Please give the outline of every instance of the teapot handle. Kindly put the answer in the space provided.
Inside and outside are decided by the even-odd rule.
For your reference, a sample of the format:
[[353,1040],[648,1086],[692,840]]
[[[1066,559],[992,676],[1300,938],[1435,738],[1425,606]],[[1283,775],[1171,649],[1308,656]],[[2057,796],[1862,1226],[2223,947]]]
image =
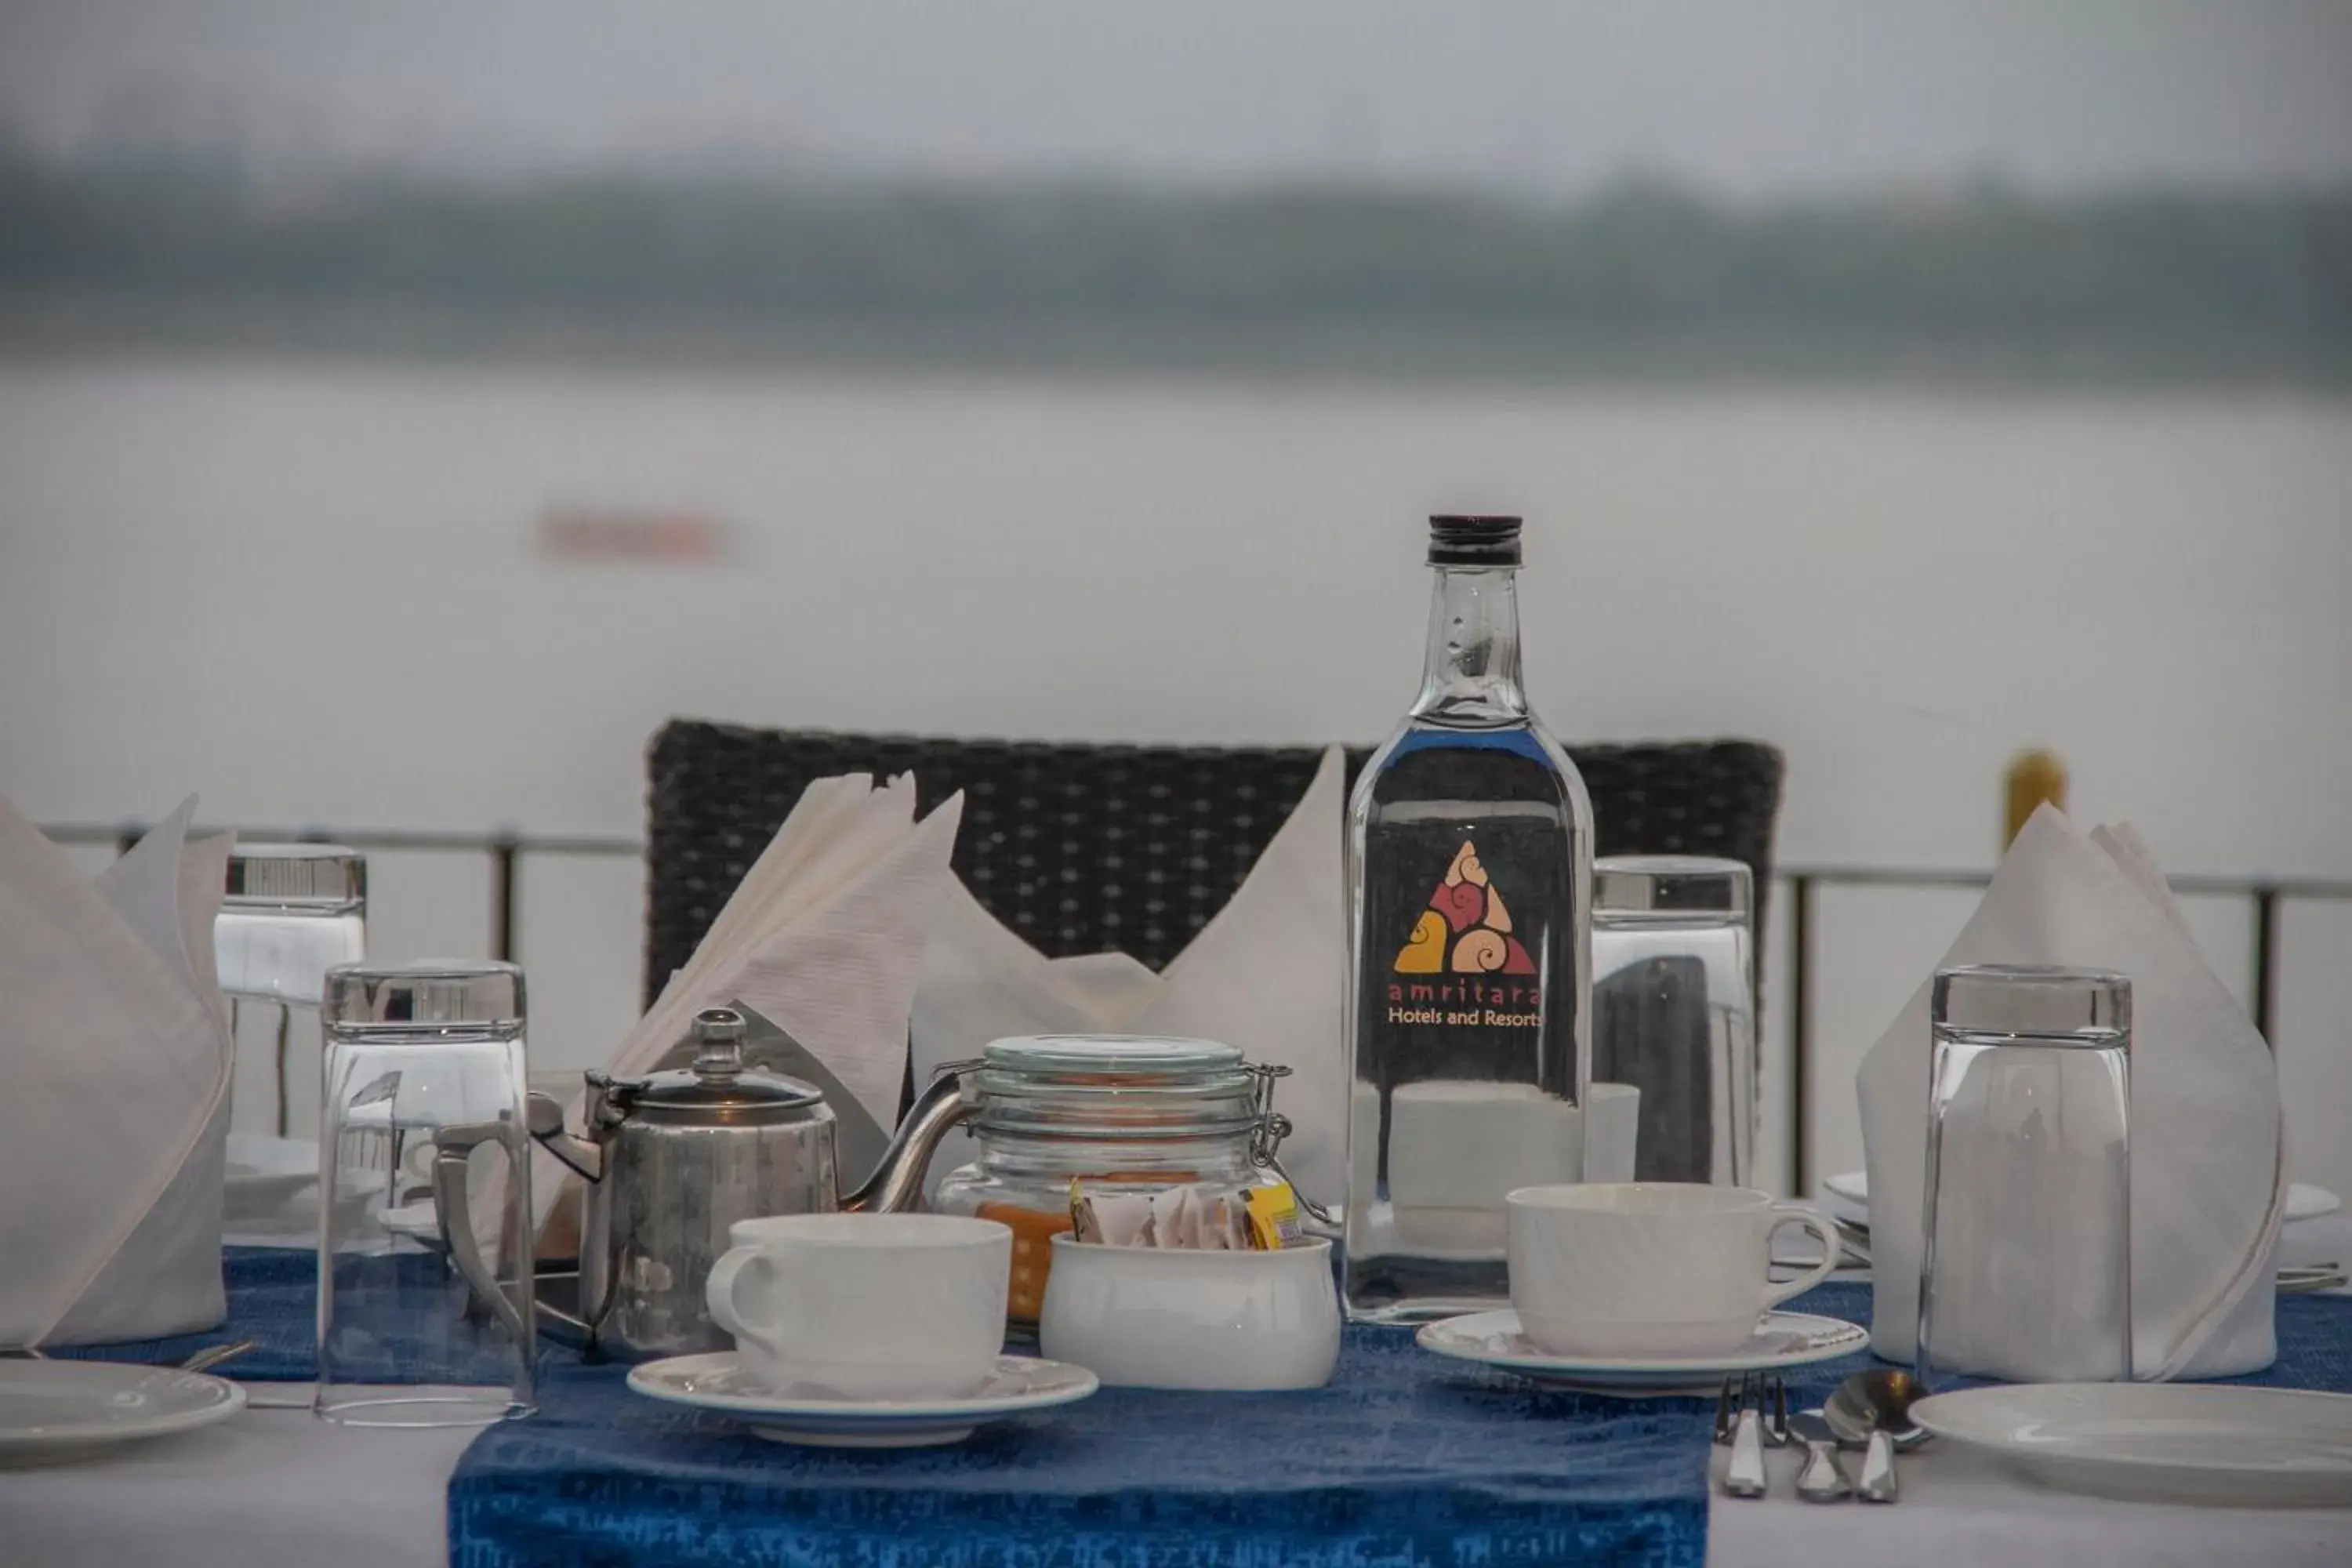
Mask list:
[[[529,1134],[568,1167],[589,1182],[601,1181],[603,1173],[603,1151],[595,1142],[572,1134],[565,1126],[563,1107],[548,1094],[531,1091],[526,1098]],[[593,1127],[593,1095],[590,1125]]]
[[484,1259],[473,1226],[467,1180],[469,1159],[475,1146],[492,1142],[503,1148],[512,1167],[509,1182],[528,1181],[528,1142],[514,1121],[503,1117],[496,1121],[444,1126],[434,1134],[436,1152],[433,1166],[433,1190],[440,1230],[451,1259],[476,1299],[490,1310],[530,1355],[533,1339],[534,1283],[527,1271],[511,1295]]

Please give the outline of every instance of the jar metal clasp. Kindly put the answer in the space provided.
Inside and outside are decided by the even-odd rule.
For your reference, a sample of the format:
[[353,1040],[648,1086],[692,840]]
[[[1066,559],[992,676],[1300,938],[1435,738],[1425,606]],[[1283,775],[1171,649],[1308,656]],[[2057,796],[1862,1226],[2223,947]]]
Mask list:
[[1284,1063],[1244,1063],[1244,1069],[1255,1079],[1253,1107],[1255,1122],[1251,1133],[1249,1154],[1254,1167],[1270,1170],[1288,1184],[1297,1204],[1319,1225],[1336,1227],[1338,1220],[1308,1194],[1283,1165],[1278,1156],[1279,1146],[1294,1129],[1290,1120],[1272,1108],[1276,1084],[1293,1071]]

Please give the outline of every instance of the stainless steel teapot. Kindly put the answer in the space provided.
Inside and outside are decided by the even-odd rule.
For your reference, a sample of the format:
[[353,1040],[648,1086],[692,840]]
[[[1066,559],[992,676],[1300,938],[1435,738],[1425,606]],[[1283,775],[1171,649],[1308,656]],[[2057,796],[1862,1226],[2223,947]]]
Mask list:
[[596,1349],[633,1358],[728,1348],[730,1337],[711,1321],[704,1300],[705,1278],[729,1246],[731,1223],[751,1217],[839,1210],[896,1212],[919,1207],[929,1162],[944,1134],[971,1114],[961,1070],[942,1074],[914,1104],[866,1184],[845,1195],[837,1187],[835,1114],[820,1090],[797,1079],[744,1066],[745,1018],[732,1008],[699,1012],[693,1023],[694,1057],[688,1068],[627,1079],[589,1072],[585,1137],[566,1131],[562,1105],[541,1094],[529,1097],[529,1133],[589,1183],[583,1217],[577,1317],[541,1305]]

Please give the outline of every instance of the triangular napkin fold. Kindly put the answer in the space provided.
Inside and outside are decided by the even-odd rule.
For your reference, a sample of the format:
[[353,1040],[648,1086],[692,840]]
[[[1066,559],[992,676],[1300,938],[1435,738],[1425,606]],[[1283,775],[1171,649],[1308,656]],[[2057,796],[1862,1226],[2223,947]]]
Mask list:
[[[1049,960],[989,914],[958,880],[939,901],[910,1024],[918,1083],[948,1062],[972,1058],[992,1038],[1031,1033],[1138,1033],[1204,1037],[1239,1047],[1251,1061],[1286,1064],[1294,1073],[1276,1090],[1276,1103],[1295,1127],[1281,1158],[1309,1195],[1325,1203],[1342,1198],[1347,1094],[1340,1013],[1344,967],[1341,854],[1345,789],[1345,754],[1328,749],[1307,792],[1229,902],[1160,975],[1124,953],[1105,953]],[[959,1133],[947,1139],[932,1165],[933,1181],[973,1154],[971,1141]]]
[[226,885],[228,837],[186,843],[193,797],[91,885],[34,826],[0,801],[0,1058],[10,1089],[0,1103],[0,1192],[13,1196],[0,1207],[0,1348],[89,1343],[153,1337],[212,1327],[226,1314],[219,1251],[231,1048],[212,963],[211,926]]
[[[895,1125],[907,1064],[908,1016],[934,905],[953,879],[948,868],[963,803],[960,793],[915,823],[915,786],[909,774],[874,787],[869,774],[848,774],[813,782],[719,913],[686,966],[671,976],[655,1004],[614,1052],[606,1069],[620,1077],[684,1065],[680,1050],[695,1014],[705,1007],[740,1004],[793,1037],[885,1129]],[[543,1227],[563,1192],[575,1181],[551,1155],[534,1150],[533,1201],[544,1251],[559,1247],[564,1238]],[[566,1120],[577,1126],[584,1097],[573,1096]]]
[[[2128,826],[2085,834],[2047,805],[2025,825],[1943,963],[2054,963],[2119,970],[2134,982],[2130,1072],[2131,1233],[2135,1367],[2142,1379],[2228,1376],[2265,1367],[2276,1357],[2270,1276],[2284,1202],[2281,1105],[2275,1065],[2264,1042],[2196,949],[2158,871]],[[1882,1357],[1906,1362],[1914,1355],[1930,1050],[1929,986],[1924,983],[1865,1058],[1857,1079],[1868,1168],[1874,1267],[1874,1348]]]

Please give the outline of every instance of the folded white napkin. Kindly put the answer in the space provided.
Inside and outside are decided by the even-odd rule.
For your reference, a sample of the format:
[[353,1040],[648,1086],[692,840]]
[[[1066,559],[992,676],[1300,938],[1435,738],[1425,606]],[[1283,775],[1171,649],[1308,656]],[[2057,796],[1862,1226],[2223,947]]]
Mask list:
[[[1130,1033],[1206,1037],[1240,1047],[1251,1061],[1288,1065],[1293,1072],[1276,1089],[1276,1103],[1295,1126],[1281,1159],[1309,1196],[1329,1204],[1344,1199],[1347,1071],[1342,1051],[1341,1010],[1345,961],[1341,860],[1345,788],[1344,754],[1328,750],[1310,787],[1234,897],[1161,974],[1117,952],[1049,961],[990,915],[957,880],[939,902],[909,1025],[919,1082],[944,1063],[974,1057],[993,1037],[1049,1033]],[[968,1139],[950,1138],[932,1163],[934,1181],[972,1154]]]
[[[607,1063],[614,1075],[634,1075],[680,1065],[692,1018],[701,1008],[740,1004],[789,1034],[885,1129],[895,1125],[907,1063],[908,1010],[935,903],[954,880],[948,866],[962,805],[960,794],[915,823],[915,785],[908,774],[876,788],[869,774],[848,774],[812,783],[696,949]],[[543,1224],[564,1185],[562,1166],[541,1150],[534,1163],[533,1203]],[[567,1114],[576,1126],[584,1096],[575,1096]],[[844,1169],[844,1184],[854,1184],[861,1173]]]
[[212,927],[226,885],[229,837],[186,842],[194,797],[90,884],[31,823],[0,801],[0,1068],[9,1087],[0,1101],[0,1350],[142,1339],[214,1327],[226,1316],[219,1249],[232,1047],[213,968]]
[[[2140,1379],[2206,1378],[2254,1372],[2274,1360],[2273,1295],[2269,1283],[2284,1205],[2281,1103],[2274,1063],[2264,1042],[2198,951],[2159,872],[2128,826],[2084,833],[2047,805],[2022,829],[1944,963],[2048,963],[2118,970],[2133,981],[2129,1136],[2134,1366]],[[1857,1077],[1871,1198],[1874,1350],[1893,1360],[1914,1354],[1930,1054],[1929,987],[1925,983],[1866,1058]]]

